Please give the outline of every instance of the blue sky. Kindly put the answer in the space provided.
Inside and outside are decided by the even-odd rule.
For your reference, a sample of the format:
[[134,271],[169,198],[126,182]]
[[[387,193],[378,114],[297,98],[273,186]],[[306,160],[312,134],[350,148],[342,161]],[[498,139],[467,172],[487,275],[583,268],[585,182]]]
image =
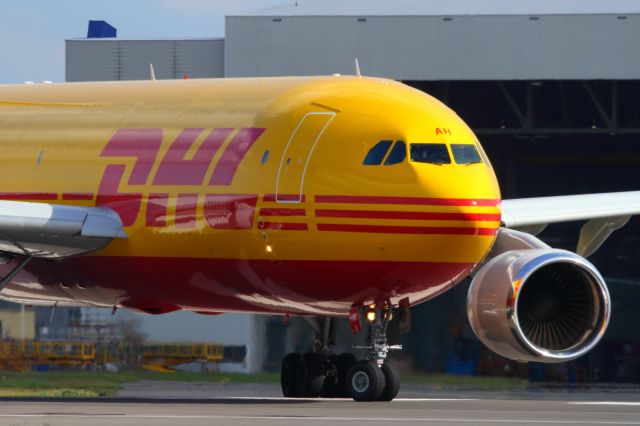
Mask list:
[[288,1],[285,0],[83,0],[3,0],[0,9],[0,83],[20,83],[24,81],[64,81],[64,40],[70,38],[85,37],[89,19],[104,19],[117,28],[119,38],[196,37],[220,37],[224,35],[224,15],[269,7]]

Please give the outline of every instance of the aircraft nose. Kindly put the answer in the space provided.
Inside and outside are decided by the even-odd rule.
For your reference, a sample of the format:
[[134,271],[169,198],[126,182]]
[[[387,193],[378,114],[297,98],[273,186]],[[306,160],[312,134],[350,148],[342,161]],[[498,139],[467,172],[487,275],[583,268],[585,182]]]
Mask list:
[[428,208],[433,214],[432,216],[449,233],[456,235],[468,235],[495,236],[500,225],[501,215],[499,207],[500,199],[499,191],[489,169],[483,165],[459,166],[453,165],[447,166],[419,165],[415,166],[427,201],[433,205]]

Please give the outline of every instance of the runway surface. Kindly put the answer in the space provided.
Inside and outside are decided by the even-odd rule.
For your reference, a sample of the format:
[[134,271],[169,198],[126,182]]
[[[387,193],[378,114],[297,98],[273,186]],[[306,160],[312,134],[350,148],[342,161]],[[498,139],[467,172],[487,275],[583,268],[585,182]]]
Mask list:
[[[139,390],[147,386],[171,396],[151,398],[127,397],[95,399],[0,399],[0,425],[72,426],[79,425],[247,425],[334,425],[421,424],[444,425],[464,424],[533,425],[640,425],[640,393],[626,393],[502,392],[464,392],[457,397],[458,392],[445,392],[436,396],[418,395],[419,390],[410,389],[392,403],[356,403],[350,400],[306,399],[290,400],[277,397],[277,387],[252,385],[223,387],[219,385],[204,385],[218,390],[213,397],[201,394],[202,387],[187,384],[177,393],[194,392],[193,398],[180,398],[164,383],[141,384]],[[135,387],[128,393],[136,393]],[[237,394],[244,391],[246,396]]]

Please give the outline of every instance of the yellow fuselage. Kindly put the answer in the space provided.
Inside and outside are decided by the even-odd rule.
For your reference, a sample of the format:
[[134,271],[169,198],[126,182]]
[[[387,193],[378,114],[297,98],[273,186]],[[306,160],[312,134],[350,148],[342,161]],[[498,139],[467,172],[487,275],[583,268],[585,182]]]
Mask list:
[[[499,190],[494,174],[473,133],[455,113],[434,98],[399,83],[382,79],[346,77],[272,78],[10,86],[0,87],[0,198],[75,205],[111,207],[122,216],[129,239],[113,241],[106,249],[89,256],[58,262],[37,261],[2,292],[3,298],[41,303],[122,305],[151,312],[174,310],[347,314],[350,305],[408,298],[411,304],[431,298],[460,281],[484,258],[493,243],[499,223]],[[485,160],[471,164],[435,164],[412,161],[410,153],[399,164],[362,165],[366,155],[381,140],[422,143],[474,144]]]

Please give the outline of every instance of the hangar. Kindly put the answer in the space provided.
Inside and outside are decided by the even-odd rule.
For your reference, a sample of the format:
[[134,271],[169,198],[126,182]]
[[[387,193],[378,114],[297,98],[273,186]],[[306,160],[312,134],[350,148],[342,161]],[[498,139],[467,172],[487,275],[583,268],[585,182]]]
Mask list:
[[[353,74],[355,57],[366,75],[393,78],[431,94],[451,107],[473,128],[494,163],[505,198],[638,189],[640,170],[640,54],[635,41],[640,39],[640,4],[632,0],[582,0],[519,2],[504,0],[465,1],[365,0],[297,0],[269,9],[226,17],[225,40],[154,40],[78,39],[67,40],[67,80],[74,81],[149,78],[148,63],[153,63],[159,78],[265,76],[286,75]],[[633,262],[640,257],[640,226],[636,218],[591,259],[609,280],[614,305],[612,323],[603,343],[582,362],[591,364],[591,369],[576,367],[582,380],[640,380],[640,340],[632,325],[640,320],[636,307],[640,301],[639,276]],[[464,311],[464,284],[454,291],[416,310],[413,335],[406,343],[419,366],[433,371],[473,360],[473,365],[492,365],[472,339]],[[551,226],[539,236],[557,247],[574,249],[580,224]],[[272,341],[276,342],[285,330],[277,321],[267,325]],[[281,359],[276,343],[267,356],[267,361]]]

